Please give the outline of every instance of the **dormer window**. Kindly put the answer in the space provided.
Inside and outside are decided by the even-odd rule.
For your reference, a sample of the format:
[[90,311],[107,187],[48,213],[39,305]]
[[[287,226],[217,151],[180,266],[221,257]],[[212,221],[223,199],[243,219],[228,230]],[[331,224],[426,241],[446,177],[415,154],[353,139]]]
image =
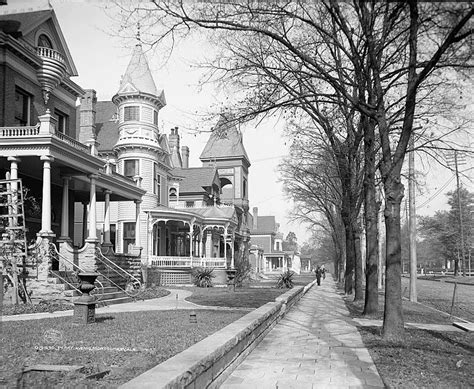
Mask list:
[[53,46],[51,40],[45,34],[41,34],[38,38],[38,47],[44,47],[53,49]]

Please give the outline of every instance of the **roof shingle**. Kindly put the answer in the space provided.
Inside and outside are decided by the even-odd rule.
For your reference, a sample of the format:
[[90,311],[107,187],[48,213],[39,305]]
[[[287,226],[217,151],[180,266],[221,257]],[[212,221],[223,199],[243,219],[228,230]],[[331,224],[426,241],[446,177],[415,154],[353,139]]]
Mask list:
[[208,187],[212,186],[216,178],[217,172],[215,168],[211,167],[198,167],[194,168],[189,168],[185,169],[177,168],[173,169],[171,173],[176,176],[184,178],[180,184],[180,193],[201,193],[206,191],[202,187]]

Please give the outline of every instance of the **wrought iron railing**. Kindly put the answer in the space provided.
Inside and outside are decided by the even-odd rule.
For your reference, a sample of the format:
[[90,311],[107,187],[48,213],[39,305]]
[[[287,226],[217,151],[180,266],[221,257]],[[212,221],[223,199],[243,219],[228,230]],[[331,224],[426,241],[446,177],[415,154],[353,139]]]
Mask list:
[[[101,263],[105,267],[99,271],[103,278],[122,291],[132,298],[136,298],[143,290],[142,284],[140,280],[112,261],[103,254],[100,248],[96,248],[96,260]],[[124,282],[125,287],[123,287],[118,283],[114,281],[112,277],[117,277],[117,276],[121,278]]]

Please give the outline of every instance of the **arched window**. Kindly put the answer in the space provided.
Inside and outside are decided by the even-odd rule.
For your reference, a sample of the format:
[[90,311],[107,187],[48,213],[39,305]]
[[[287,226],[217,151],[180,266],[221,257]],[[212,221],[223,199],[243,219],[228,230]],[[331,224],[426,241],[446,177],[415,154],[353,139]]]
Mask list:
[[175,187],[171,187],[169,190],[169,202],[176,202],[178,200],[177,197],[177,189]]
[[40,34],[38,38],[38,47],[40,47],[53,48],[52,43],[48,36],[47,36],[44,34]]

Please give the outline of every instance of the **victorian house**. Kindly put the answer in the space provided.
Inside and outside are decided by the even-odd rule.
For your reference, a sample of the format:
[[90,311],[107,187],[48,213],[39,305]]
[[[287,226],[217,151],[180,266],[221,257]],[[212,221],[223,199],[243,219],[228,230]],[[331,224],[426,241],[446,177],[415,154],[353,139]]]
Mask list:
[[[172,128],[169,134],[162,133],[158,127],[158,114],[166,104],[164,91],[157,89],[141,45],[136,45],[117,92],[111,101],[97,101],[95,90],[84,90],[71,79],[77,72],[52,6],[45,4],[16,9],[14,3],[0,6],[0,143],[0,175],[10,194],[1,198],[9,200],[18,198],[9,190],[22,184],[22,203],[14,206],[14,216],[22,214],[26,256],[31,260],[27,272],[31,290],[37,299],[62,293],[66,280],[59,271],[80,271],[122,268],[129,278],[139,279],[141,268],[158,283],[189,283],[192,269],[197,266],[215,268],[221,282],[226,282],[225,269],[234,267],[236,261],[248,259],[251,217],[248,212],[248,173],[250,162],[243,145],[240,130],[223,115],[214,129],[200,157],[202,167],[189,167],[189,148],[180,144],[179,128]],[[10,207],[2,203],[0,212],[3,216],[0,229],[5,240],[14,241],[11,232],[15,228]]]
[[279,223],[276,222],[275,216],[258,216],[258,207],[253,207],[253,222],[251,232],[252,254],[259,258],[258,253],[261,252],[261,261],[259,266],[263,272],[280,272],[290,269],[299,273],[300,271],[300,265],[298,253],[293,251],[284,251],[283,244],[283,235],[279,230]]

